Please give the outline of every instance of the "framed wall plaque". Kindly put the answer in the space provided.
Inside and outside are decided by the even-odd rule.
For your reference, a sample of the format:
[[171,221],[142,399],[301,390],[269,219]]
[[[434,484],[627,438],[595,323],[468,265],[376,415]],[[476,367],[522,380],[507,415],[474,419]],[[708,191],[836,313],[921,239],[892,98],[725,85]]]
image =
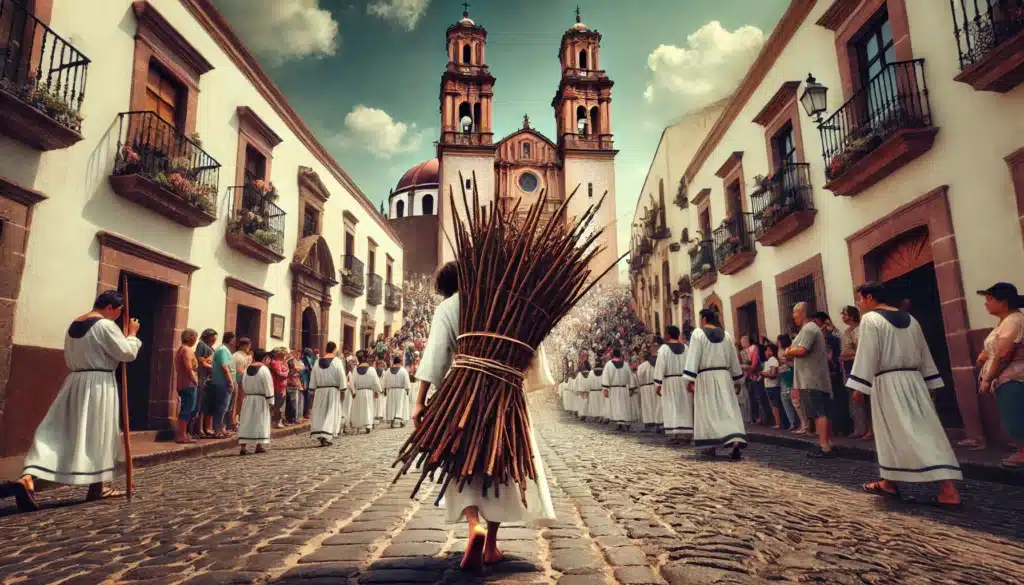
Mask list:
[[272,313],[271,318],[270,337],[274,339],[284,339],[285,331],[285,316]]

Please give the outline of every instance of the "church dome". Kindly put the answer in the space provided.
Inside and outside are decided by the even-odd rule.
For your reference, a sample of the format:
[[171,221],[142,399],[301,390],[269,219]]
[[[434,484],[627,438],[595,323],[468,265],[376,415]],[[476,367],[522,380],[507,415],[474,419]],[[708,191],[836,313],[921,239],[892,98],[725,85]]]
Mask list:
[[436,187],[439,183],[439,158],[432,158],[413,167],[406,172],[399,181],[394,192],[401,192],[416,188]]
[[581,22],[577,22],[572,26],[570,30],[583,32],[587,32],[591,29]]
[[467,16],[465,16],[457,23],[461,25],[471,26],[475,26],[475,22]]

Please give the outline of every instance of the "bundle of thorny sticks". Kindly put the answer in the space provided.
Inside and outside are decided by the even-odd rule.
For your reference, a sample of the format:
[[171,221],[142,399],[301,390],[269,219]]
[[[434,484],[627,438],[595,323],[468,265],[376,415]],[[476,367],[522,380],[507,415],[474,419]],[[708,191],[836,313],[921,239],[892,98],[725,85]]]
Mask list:
[[603,250],[596,243],[603,230],[594,228],[603,197],[578,217],[569,218],[566,213],[579,187],[566,198],[554,215],[542,214],[549,197],[543,189],[523,219],[518,202],[513,209],[502,209],[502,205],[481,206],[474,176],[471,200],[463,187],[461,201],[466,218],[459,213],[454,192],[448,189],[453,218],[460,297],[458,345],[448,375],[427,405],[421,422],[401,449],[396,464],[401,466],[395,481],[415,465],[422,475],[413,491],[414,497],[426,478],[441,485],[438,502],[452,481],[460,491],[471,483],[487,497],[489,490],[518,489],[525,506],[527,482],[536,479],[523,381],[536,350],[548,333],[613,265],[599,275],[592,274],[591,261]]

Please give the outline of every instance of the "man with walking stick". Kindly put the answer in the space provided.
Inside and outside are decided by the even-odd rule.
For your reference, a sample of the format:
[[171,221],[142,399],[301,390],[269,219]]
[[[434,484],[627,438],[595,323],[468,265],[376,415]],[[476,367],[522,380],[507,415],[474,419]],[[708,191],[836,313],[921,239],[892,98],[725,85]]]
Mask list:
[[125,305],[125,295],[113,289],[102,293],[96,298],[92,310],[73,321],[66,334],[64,348],[65,360],[70,372],[46,416],[37,429],[33,444],[25,459],[23,476],[13,487],[18,506],[23,512],[36,510],[34,478],[70,485],[89,485],[88,501],[126,495],[123,491],[105,484],[126,473],[126,460],[119,422],[120,397],[115,375],[119,363],[135,361],[141,344],[137,336],[140,325],[134,318],[126,325],[127,337],[115,322],[121,315]]

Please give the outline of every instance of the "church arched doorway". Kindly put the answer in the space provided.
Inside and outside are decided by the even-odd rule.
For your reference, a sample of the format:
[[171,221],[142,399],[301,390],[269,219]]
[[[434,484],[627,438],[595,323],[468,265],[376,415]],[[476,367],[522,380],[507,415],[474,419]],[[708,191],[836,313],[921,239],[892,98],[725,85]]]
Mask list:
[[293,348],[298,349],[312,348],[316,347],[317,331],[317,317],[316,313],[312,307],[306,307],[302,313],[301,334],[301,348]]
[[462,52],[462,62],[465,64],[471,64],[472,56],[472,46],[468,43],[463,45]]
[[472,105],[468,102],[462,102],[459,107],[458,120],[459,118],[459,128],[461,132],[466,133],[472,132],[474,122]]
[[588,69],[588,63],[587,54],[586,50],[581,50],[579,53],[578,60],[579,68],[584,70]]
[[587,117],[587,111],[585,107],[581,105],[582,106],[578,106],[576,116],[577,131],[580,136],[585,136],[587,133],[587,126],[588,122]]
[[595,106],[591,108],[590,113],[590,134],[597,136],[602,133],[600,122],[600,113],[599,108]]

